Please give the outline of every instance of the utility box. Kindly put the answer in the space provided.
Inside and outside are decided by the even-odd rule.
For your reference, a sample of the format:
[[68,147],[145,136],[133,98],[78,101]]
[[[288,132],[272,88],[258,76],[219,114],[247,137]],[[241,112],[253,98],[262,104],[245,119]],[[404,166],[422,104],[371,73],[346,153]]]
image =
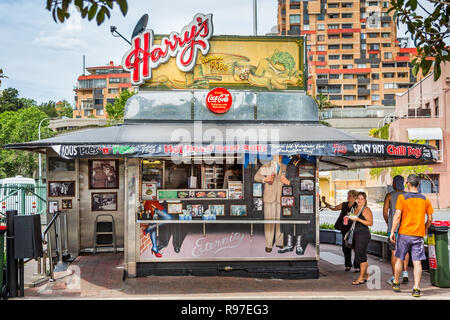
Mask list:
[[41,229],[40,215],[37,214],[33,215],[18,215],[14,216],[14,259],[36,258],[41,257],[43,254],[42,238]]
[[431,284],[438,287],[446,288],[450,288],[450,268],[449,259],[448,236],[448,227],[450,223],[446,221],[445,222],[435,221],[429,229],[428,234],[428,241],[429,263]]

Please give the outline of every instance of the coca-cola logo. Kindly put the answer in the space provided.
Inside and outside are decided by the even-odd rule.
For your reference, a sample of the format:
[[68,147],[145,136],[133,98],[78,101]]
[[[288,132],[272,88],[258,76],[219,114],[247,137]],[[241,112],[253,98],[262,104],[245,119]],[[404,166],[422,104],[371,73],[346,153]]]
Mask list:
[[206,104],[207,106],[212,112],[217,113],[224,113],[228,111],[231,107],[232,103],[232,97],[229,91],[223,88],[216,88],[211,91],[208,94],[206,98]]

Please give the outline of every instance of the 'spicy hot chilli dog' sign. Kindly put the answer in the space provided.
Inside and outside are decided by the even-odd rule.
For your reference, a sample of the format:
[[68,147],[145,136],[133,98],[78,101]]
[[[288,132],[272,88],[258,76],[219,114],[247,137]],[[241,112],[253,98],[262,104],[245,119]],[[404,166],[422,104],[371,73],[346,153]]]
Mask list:
[[148,29],[139,34],[132,39],[132,48],[123,56],[122,63],[124,70],[131,72],[131,81],[133,85],[138,85],[143,83],[144,81],[152,78],[152,69],[156,68],[161,64],[166,63],[171,57],[175,57],[177,67],[184,72],[188,72],[192,70],[196,63],[199,50],[204,56],[209,52],[210,46],[209,40],[213,34],[212,14],[204,15],[199,13],[194,16],[193,21],[182,29],[181,33],[173,32],[167,37],[163,37],[159,45],[153,43],[154,39],[153,30]]

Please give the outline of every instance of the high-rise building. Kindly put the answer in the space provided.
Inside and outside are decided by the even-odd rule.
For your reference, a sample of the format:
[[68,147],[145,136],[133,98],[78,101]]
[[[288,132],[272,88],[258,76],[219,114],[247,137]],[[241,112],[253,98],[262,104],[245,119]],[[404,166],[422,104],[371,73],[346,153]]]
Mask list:
[[75,118],[99,117],[103,118],[107,118],[106,105],[108,103],[114,104],[114,98],[118,96],[123,90],[126,90],[131,87],[130,78],[130,73],[122,69],[122,66],[118,65],[114,65],[113,61],[110,61],[109,65],[96,67],[89,67],[85,69],[90,73],[87,75],[82,75],[77,78],[78,82],[74,89],[76,96],[75,95],[76,108],[73,113]]
[[332,104],[342,107],[355,107],[373,105],[395,106],[395,94],[404,92],[416,81],[411,71],[411,56],[416,53],[416,48],[402,48],[397,38],[396,26],[392,18],[393,13],[388,13],[389,5],[389,0],[376,1],[350,0],[278,0],[278,29],[279,35],[306,36],[308,64],[308,91],[313,96],[320,94],[327,96]]

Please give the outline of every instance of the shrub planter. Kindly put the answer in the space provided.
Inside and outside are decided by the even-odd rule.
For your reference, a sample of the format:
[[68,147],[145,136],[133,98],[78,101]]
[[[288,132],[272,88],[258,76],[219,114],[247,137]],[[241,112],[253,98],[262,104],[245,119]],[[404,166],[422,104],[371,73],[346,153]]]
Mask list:
[[340,231],[331,229],[320,229],[320,243],[325,243],[330,244],[341,245],[342,243],[342,236]]

